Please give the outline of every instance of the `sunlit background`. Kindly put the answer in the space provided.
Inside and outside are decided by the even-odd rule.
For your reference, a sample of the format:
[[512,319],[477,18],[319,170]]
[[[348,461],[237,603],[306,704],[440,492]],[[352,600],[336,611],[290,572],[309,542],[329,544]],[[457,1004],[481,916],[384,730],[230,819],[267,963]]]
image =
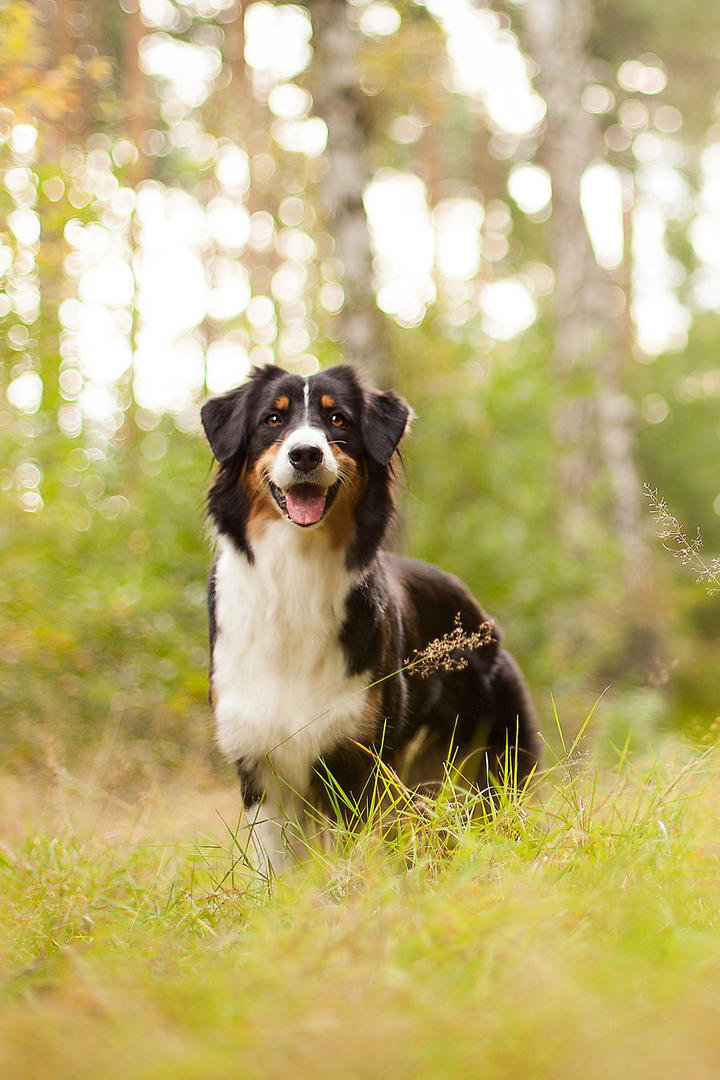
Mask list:
[[[328,5],[198,0],[131,0],[95,5],[78,0],[12,1],[0,7],[0,325],[6,449],[0,480],[13,529],[32,544],[66,529],[83,549],[65,553],[61,581],[87,565],[99,520],[106,538],[145,562],[144,578],[118,581],[111,605],[131,621],[155,603],[169,633],[183,622],[165,593],[148,601],[153,560],[162,549],[169,560],[153,581],[179,573],[188,622],[183,647],[160,662],[165,706],[189,664],[194,674],[175,711],[199,708],[204,691],[200,521],[208,461],[199,436],[198,403],[241,382],[253,364],[276,363],[303,374],[343,358],[350,282],[328,203],[327,55],[320,48]],[[644,525],[647,578],[640,604],[655,622],[640,670],[617,635],[628,604],[607,493],[616,480],[597,471],[593,514],[579,549],[566,541],[557,427],[567,389],[552,363],[557,269],[551,226],[559,214],[545,141],[551,122],[521,0],[489,5],[463,0],[355,0],[347,5],[354,87],[365,100],[363,205],[371,249],[373,296],[390,378],[413,400],[420,417],[409,453],[411,498],[404,511],[407,546],[460,572],[515,631],[518,652],[543,687],[571,686],[570,699],[628,677],[632,714],[688,716],[703,727],[714,720],[711,691],[694,692],[697,670],[707,671],[719,619],[701,588],[677,575]],[[636,1],[604,5],[586,39],[575,101],[595,135],[575,198],[607,291],[602,314],[618,346],[619,401],[637,479],[658,485],[693,527],[701,523],[711,546],[720,542],[720,480],[715,465],[720,377],[716,346],[720,309],[720,98],[710,77],[720,41],[718,18],[706,22],[704,42],[682,36],[674,17]],[[12,664],[48,649],[27,628],[26,609],[18,600],[9,617],[6,653]],[[81,634],[67,627],[70,697],[82,693]],[[152,520],[172,490],[183,541],[168,510],[161,543]],[[150,629],[141,633],[149,674],[154,646]],[[68,585],[68,611],[85,601]]]
[[[0,134],[8,155],[3,183],[15,206],[6,217],[7,233],[0,251],[0,314],[19,322],[8,329],[10,346],[22,353],[41,310],[35,260],[43,240],[37,200],[66,201],[79,212],[92,205],[92,221],[70,217],[65,224],[64,300],[59,309],[62,363],[60,428],[71,439],[89,422],[111,435],[123,420],[116,387],[132,371],[133,394],[141,407],[156,412],[171,411],[185,430],[196,424],[194,402],[205,387],[216,393],[239,383],[252,364],[277,361],[309,372],[317,366],[310,288],[329,315],[342,306],[343,292],[330,259],[318,261],[318,246],[331,247],[328,236],[314,236],[308,207],[300,196],[281,202],[277,218],[251,205],[251,175],[277,169],[271,154],[250,154],[240,142],[208,132],[201,108],[228,75],[221,51],[223,16],[237,18],[232,2],[172,3],[168,0],[141,0],[144,34],[139,43],[139,62],[157,96],[163,127],[143,132],[143,152],[156,159],[181,150],[207,178],[200,193],[150,179],[128,187],[122,170],[137,159],[137,149],[129,140],[98,132],[60,157],[58,173],[38,180],[38,128],[5,114]],[[582,177],[582,208],[599,264],[612,271],[625,257],[624,213],[632,209],[633,321],[644,358],[684,347],[694,314],[720,307],[720,149],[709,145],[700,156],[700,183],[694,191],[686,179],[687,151],[678,136],[683,120],[676,107],[655,104],[668,82],[659,59],[624,61],[608,82],[587,85],[582,104],[591,113],[609,113],[618,92],[631,94],[604,138],[609,148],[628,147],[637,161],[634,193],[629,194],[623,170],[599,158]],[[415,172],[398,167],[379,168],[365,193],[374,257],[377,306],[404,328],[418,326],[435,303],[452,325],[474,321],[490,341],[510,339],[525,332],[537,320],[538,300],[552,289],[552,269],[542,262],[505,266],[512,223],[510,203],[530,219],[542,221],[551,214],[552,190],[548,172],[533,161],[518,161],[507,172],[507,199],[484,202],[477,194],[443,198],[429,207],[425,184]],[[426,4],[448,37],[445,87],[482,111],[496,141],[495,155],[509,157],[512,145],[538,132],[546,107],[529,80],[526,60],[502,16],[462,0]],[[312,26],[307,9],[257,1],[244,10],[245,56],[257,98],[267,104],[273,146],[305,158],[322,158],[328,133],[308,91],[298,84],[312,59]],[[7,390],[9,403],[28,416],[40,408],[43,382],[26,357],[18,357]],[[395,36],[402,26],[398,9],[387,2],[357,3],[359,32],[370,38]],[[248,254],[273,248],[278,260],[266,294],[252,290],[247,269]],[[684,222],[698,265],[690,277],[668,250],[667,228]],[[403,147],[419,139],[426,121],[411,113],[395,117],[387,135]],[[204,20],[190,40],[178,37],[190,16]],[[41,500],[23,488],[24,508],[37,510]]]

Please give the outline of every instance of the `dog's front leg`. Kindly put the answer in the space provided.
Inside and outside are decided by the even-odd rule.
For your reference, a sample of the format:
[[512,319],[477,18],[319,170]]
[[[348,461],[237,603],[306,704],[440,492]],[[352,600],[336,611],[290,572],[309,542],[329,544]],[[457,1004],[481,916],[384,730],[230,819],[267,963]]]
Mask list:
[[302,859],[306,850],[304,813],[295,799],[278,799],[266,794],[260,801],[245,811],[251,840],[248,857],[258,871],[267,878],[275,877]]

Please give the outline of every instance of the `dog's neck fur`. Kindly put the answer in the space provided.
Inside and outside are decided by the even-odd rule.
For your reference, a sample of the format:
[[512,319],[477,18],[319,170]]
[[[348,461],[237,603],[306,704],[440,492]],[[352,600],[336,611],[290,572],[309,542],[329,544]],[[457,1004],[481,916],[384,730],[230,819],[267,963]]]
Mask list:
[[361,576],[360,571],[347,569],[344,550],[332,546],[327,531],[322,527],[306,531],[279,518],[264,525],[262,537],[254,541],[245,540],[250,549],[250,557],[229,538],[219,537],[218,548],[221,552],[229,543],[235,548],[238,559],[249,562],[251,569],[248,578],[263,601],[262,610],[255,610],[252,614],[257,623],[273,621],[277,624],[283,623],[283,632],[293,638],[299,633],[299,627],[315,622],[319,634],[327,621],[341,626],[345,616],[345,602],[348,594]]
[[305,534],[282,519],[268,525],[252,563],[227,536],[219,535],[216,566],[217,636],[213,659],[213,684],[218,700],[216,711],[219,745],[229,759],[254,764],[268,762],[260,771],[266,785],[279,778],[301,793],[307,789],[312,763],[346,737],[357,738],[364,734],[365,687],[373,680],[369,672],[349,677],[340,634],[346,615],[346,599],[361,575],[346,568],[343,552],[330,548],[321,530]]

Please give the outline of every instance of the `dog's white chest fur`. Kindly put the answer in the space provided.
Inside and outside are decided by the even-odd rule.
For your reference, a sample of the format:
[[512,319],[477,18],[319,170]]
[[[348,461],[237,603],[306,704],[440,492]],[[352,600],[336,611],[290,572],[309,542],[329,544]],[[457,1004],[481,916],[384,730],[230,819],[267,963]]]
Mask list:
[[356,579],[345,567],[343,550],[333,550],[322,531],[305,532],[281,519],[268,525],[260,542],[254,546],[255,562],[251,564],[226,536],[219,536],[215,580],[217,637],[214,645],[212,683],[218,743],[228,759],[253,767],[268,785],[276,775],[301,794],[306,791],[315,759],[339,746],[344,739],[360,737],[367,726],[367,688],[372,679],[370,672],[348,677],[339,635],[345,618],[345,600]]

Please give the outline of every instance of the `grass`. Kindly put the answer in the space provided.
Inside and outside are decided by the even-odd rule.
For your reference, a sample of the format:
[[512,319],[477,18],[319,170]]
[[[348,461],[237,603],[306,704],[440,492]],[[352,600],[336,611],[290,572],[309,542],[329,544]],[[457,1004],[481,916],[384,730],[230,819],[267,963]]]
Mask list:
[[0,977],[0,1074],[9,1078],[117,1078],[334,1077],[584,1077],[715,1077],[720,1066],[720,756],[678,748],[660,759],[633,760],[620,751],[617,765],[599,770],[575,758],[575,746],[524,801],[501,795],[490,814],[470,814],[449,785],[434,810],[399,809],[383,840],[379,828],[337,833],[335,845],[268,886],[244,867],[235,786],[157,785],[136,801],[123,802],[60,783],[44,791],[9,777],[0,780]]

